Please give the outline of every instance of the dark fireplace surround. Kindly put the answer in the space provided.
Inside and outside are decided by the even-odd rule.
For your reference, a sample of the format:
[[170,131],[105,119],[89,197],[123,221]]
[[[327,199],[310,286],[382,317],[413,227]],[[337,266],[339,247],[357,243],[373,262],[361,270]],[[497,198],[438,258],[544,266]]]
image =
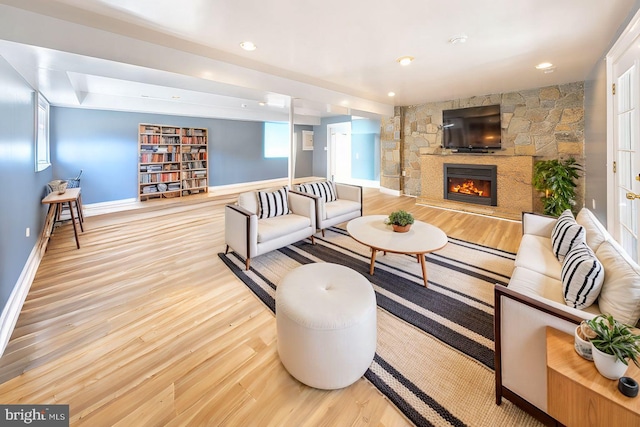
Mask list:
[[445,163],[443,166],[444,172],[444,199],[475,204],[491,206],[497,206],[497,165],[489,165],[457,164]]

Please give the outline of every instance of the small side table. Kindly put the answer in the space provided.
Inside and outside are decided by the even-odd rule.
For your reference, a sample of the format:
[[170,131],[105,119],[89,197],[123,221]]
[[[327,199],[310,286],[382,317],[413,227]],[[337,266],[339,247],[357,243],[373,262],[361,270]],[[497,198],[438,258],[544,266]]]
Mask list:
[[[633,398],[627,397],[617,390],[618,380],[608,380],[598,372],[593,362],[584,359],[574,351],[574,337],[548,326],[546,330],[547,378],[547,408],[550,416],[567,426],[614,426],[619,427],[640,425],[640,396]],[[625,375],[631,377],[640,382],[640,370],[631,361]]]
[[[59,214],[62,210],[65,203],[68,205],[74,232],[77,248],[80,249],[80,245],[79,241],[77,228],[79,223],[81,231],[84,231],[83,224],[84,219],[82,211],[81,192],[81,187],[75,188],[68,188],[64,193],[60,194],[53,192],[47,195],[42,201],[43,204],[49,204],[49,208],[44,231],[47,238],[51,235],[54,225]],[[76,220],[76,215],[74,215],[74,204],[77,216],[77,223]],[[51,224],[49,229],[50,222]]]

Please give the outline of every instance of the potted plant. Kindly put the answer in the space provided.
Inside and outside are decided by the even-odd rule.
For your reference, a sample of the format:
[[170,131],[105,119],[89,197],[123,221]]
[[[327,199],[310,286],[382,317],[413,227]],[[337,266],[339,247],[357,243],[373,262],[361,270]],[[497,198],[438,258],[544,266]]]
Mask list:
[[581,169],[581,165],[577,164],[575,159],[572,157],[563,161],[556,159],[539,161],[535,163],[532,183],[537,190],[544,193],[541,199],[543,203],[545,214],[554,216],[558,216],[567,209],[571,209],[575,204],[575,190],[576,184],[575,179],[579,178],[579,172]]
[[414,223],[414,218],[412,214],[403,210],[393,211],[388,217],[386,223],[391,224],[395,232],[406,232],[410,229],[410,225]]
[[610,379],[617,379],[623,376],[628,366],[628,361],[632,360],[636,366],[640,367],[640,363],[638,359],[640,352],[640,335],[636,335],[631,331],[630,327],[616,320],[610,314],[601,314],[586,322],[589,327],[596,335],[590,339],[592,347],[592,354],[597,369],[604,376]]

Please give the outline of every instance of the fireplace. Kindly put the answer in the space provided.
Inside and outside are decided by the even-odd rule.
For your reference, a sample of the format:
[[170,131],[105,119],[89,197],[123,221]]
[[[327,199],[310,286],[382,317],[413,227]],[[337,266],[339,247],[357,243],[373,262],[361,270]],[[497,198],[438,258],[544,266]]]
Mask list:
[[490,206],[497,206],[497,166],[493,165],[451,164],[444,163],[444,199]]

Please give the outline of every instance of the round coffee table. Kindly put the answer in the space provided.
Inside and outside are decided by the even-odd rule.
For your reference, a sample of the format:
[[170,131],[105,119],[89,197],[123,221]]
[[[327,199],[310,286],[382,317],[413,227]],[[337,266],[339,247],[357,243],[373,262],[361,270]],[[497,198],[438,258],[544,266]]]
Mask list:
[[347,225],[347,231],[353,239],[371,248],[370,275],[374,275],[374,266],[377,252],[381,251],[402,254],[415,254],[421,265],[425,288],[427,285],[427,278],[425,257],[427,253],[433,252],[445,246],[448,242],[446,234],[438,227],[416,220],[407,233],[393,232],[392,226],[384,223],[387,215],[369,215],[350,220]]

